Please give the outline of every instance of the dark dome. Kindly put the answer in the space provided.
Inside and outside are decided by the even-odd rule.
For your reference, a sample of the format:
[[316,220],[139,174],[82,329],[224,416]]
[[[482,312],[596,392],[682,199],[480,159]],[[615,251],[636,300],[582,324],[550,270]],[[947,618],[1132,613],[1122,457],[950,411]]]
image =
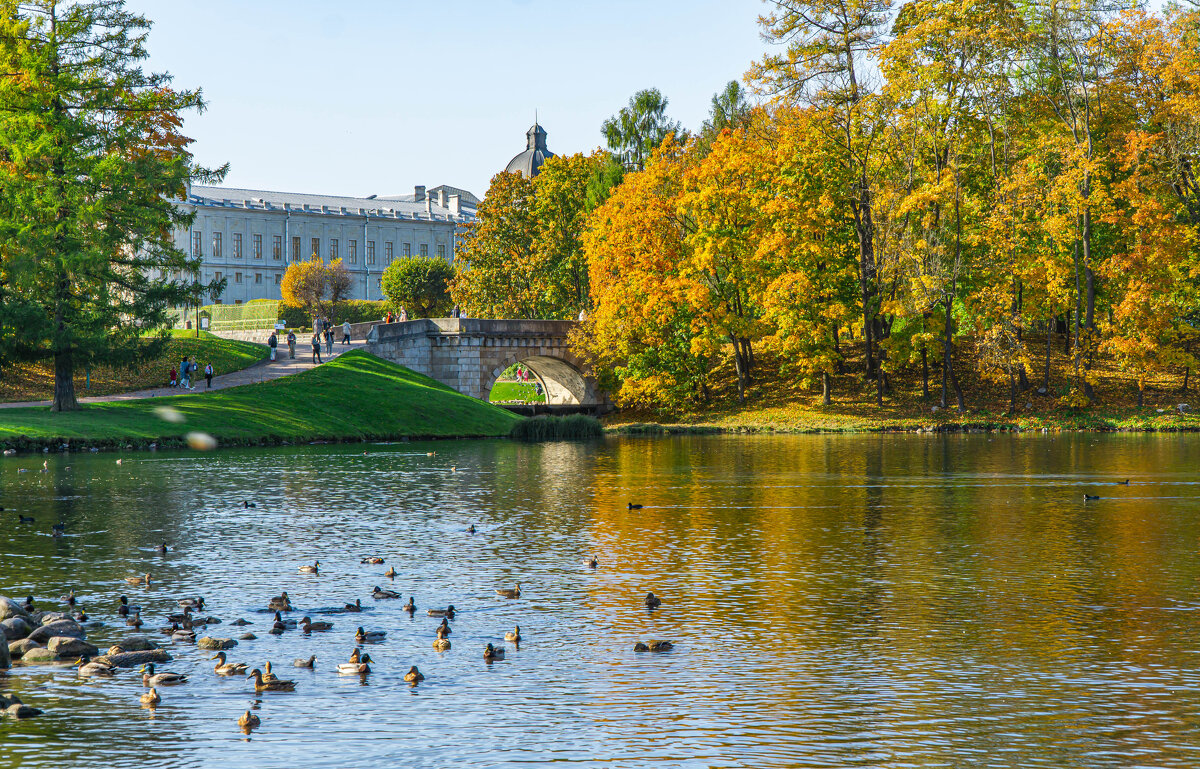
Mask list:
[[540,168],[547,159],[555,157],[555,155],[547,149],[546,140],[547,132],[536,122],[527,133],[527,149],[513,158],[508,164],[505,171],[512,173],[521,173],[530,179],[536,177]]

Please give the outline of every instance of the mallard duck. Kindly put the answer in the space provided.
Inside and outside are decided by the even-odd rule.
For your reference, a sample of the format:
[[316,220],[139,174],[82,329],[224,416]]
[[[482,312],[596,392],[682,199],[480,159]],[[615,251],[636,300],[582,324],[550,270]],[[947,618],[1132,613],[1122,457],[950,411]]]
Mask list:
[[356,599],[353,604],[345,604],[344,611],[349,612],[361,612],[363,609],[361,603],[361,599]]
[[36,522],[36,519],[30,516],[26,516],[22,514],[18,514],[19,523],[26,524],[31,524]]
[[255,668],[248,676],[248,678],[253,678],[255,690],[259,692],[267,691],[290,692],[295,690],[295,682],[290,680],[285,680],[276,678],[271,680],[264,680],[262,672]]
[[244,499],[243,504],[244,509],[256,508],[257,506],[255,502],[248,501]]
[[407,612],[411,615],[416,611],[416,608],[414,599],[411,595],[408,600],[401,609]]
[[284,620],[278,610],[275,614],[275,618],[270,633],[277,635],[281,634],[287,630],[295,628],[298,624],[293,620]]
[[219,661],[214,669],[215,673],[222,676],[244,675],[247,671],[248,666],[243,663],[231,663],[227,662],[227,655],[224,651],[218,653],[210,659]]
[[443,616],[452,619],[455,617],[455,610],[453,605],[449,605],[444,609],[428,609],[428,616]]
[[269,660],[264,665],[264,669],[265,671],[262,676],[264,681],[271,681],[278,680],[278,676],[273,673],[272,664]]
[[147,573],[143,575],[135,577],[129,577],[125,578],[126,583],[133,585],[149,585],[151,580],[151,575]]
[[507,632],[504,637],[506,641],[517,643],[521,642],[521,637],[519,625],[515,626],[513,631]]
[[260,718],[256,715],[253,714],[248,710],[239,718],[238,723],[243,730],[248,730],[259,727],[261,723]]
[[417,666],[413,665],[408,673],[405,674],[404,679],[407,682],[415,684],[425,680],[425,676],[418,670]]
[[60,522],[56,524],[52,524],[52,536],[55,538],[61,538],[65,533],[65,523]]
[[77,661],[78,675],[81,677],[106,676],[112,676],[115,672],[113,667],[101,662],[93,662],[89,656],[83,656]]
[[1085,493],[1084,496],[1085,501],[1093,501],[1101,499],[1101,497],[1097,495],[1090,495]]
[[181,613],[168,614],[166,617],[169,622],[181,623],[186,621],[190,621],[192,617],[192,609],[188,607]]
[[673,649],[673,643],[669,641],[654,640],[648,644],[640,642],[636,643],[634,649],[635,652],[664,652]]
[[366,631],[360,626],[357,630],[355,638],[358,643],[374,643],[383,641],[386,636],[386,631],[377,631],[379,630]]
[[84,610],[80,609],[81,610],[76,611],[71,614],[71,619],[76,622],[81,624],[88,621],[89,617]]
[[442,621],[437,629],[439,634],[447,636],[451,634],[452,630],[448,623],[448,618],[443,617]]
[[292,607],[290,603],[290,598],[285,590],[280,596],[270,598],[268,602],[268,608],[279,611],[291,611]]
[[348,661],[352,663],[357,663],[361,661],[362,652],[361,648],[357,647],[352,651]]
[[521,593],[521,587],[519,581],[513,589],[498,589],[495,591],[498,596],[508,599],[515,599],[520,597]]
[[203,597],[198,597],[194,599],[183,599],[178,601],[177,605],[182,608],[191,608],[194,610],[202,610],[205,606],[205,602]]
[[159,547],[157,551],[161,554],[165,554],[168,553],[169,549],[167,542],[164,540]]
[[302,573],[318,574],[319,572],[320,561],[318,560],[310,565],[303,565],[298,567],[298,571]]
[[126,596],[123,595],[119,597],[119,605],[117,611],[118,616],[123,617],[128,617],[130,613],[131,609]]
[[440,635],[432,643],[433,648],[438,651],[446,651],[451,649],[452,645],[448,638]]
[[144,705],[153,707],[161,703],[161,697],[157,692],[155,688],[151,688],[149,692],[142,694],[139,701]]
[[400,594],[394,591],[384,589],[379,586],[375,586],[371,596],[377,600],[388,599],[397,599],[401,597]]
[[642,509],[644,505],[630,502],[627,505],[627,509],[632,510]]
[[300,621],[300,626],[305,633],[327,631],[333,629],[333,624],[326,621],[313,622],[310,618],[306,616]]
[[23,605],[23,609],[27,612],[31,613],[35,611],[34,600],[33,596],[27,596]]
[[194,642],[196,638],[196,633],[189,627],[185,626],[175,630],[171,634],[172,641],[187,642]]
[[293,666],[299,668],[306,668],[310,669],[315,667],[316,655],[311,655],[307,660],[298,658],[293,660]]
[[144,623],[140,616],[140,610],[134,613],[132,617],[127,617],[126,622],[127,626],[136,628],[140,628]]
[[584,559],[584,565],[592,569],[598,568],[599,563],[597,557],[591,556]]
[[477,530],[474,524],[472,524],[467,528],[467,533],[472,534],[476,533]]
[[389,567],[389,569],[385,572],[384,576],[393,579],[397,576],[397,572],[395,571],[394,567]]
[[143,685],[150,687],[184,684],[188,679],[188,675],[169,672],[155,673],[155,666],[152,662],[141,668]]
[[68,593],[60,597],[60,601],[68,604],[69,605],[74,605],[76,598],[72,587]]
[[502,660],[505,656],[505,650],[502,648],[495,647],[489,642],[484,649],[483,656],[485,660]]
[[385,562],[383,558],[376,556],[362,558],[360,562],[362,564],[381,565]]
[[363,675],[371,672],[369,665],[373,661],[367,653],[359,656],[357,648],[351,656],[351,660],[346,663],[341,663],[337,665],[337,672],[341,675]]
[[649,608],[656,608],[660,606],[662,602],[661,599],[655,596],[653,592],[649,592],[644,599],[644,604]]

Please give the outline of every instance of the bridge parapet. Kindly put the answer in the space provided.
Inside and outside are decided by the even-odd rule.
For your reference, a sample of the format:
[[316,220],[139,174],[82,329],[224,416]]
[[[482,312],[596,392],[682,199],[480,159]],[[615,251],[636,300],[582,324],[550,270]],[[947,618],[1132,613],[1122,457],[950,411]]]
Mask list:
[[467,395],[486,401],[497,376],[514,363],[523,363],[538,377],[546,391],[548,403],[554,405],[606,406],[608,401],[583,362],[571,350],[568,338],[575,321],[535,320],[512,320],[437,318],[376,325],[367,337],[368,348],[372,353],[436,379]]

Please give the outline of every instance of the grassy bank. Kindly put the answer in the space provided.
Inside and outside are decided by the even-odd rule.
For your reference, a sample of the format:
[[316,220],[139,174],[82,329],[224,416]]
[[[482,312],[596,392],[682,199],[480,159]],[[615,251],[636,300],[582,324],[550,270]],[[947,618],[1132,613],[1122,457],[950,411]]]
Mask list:
[[[269,351],[265,345],[224,339],[204,331],[197,337],[195,331],[173,330],[159,357],[130,368],[96,367],[91,372],[89,388],[87,372],[81,369],[76,372],[76,391],[79,396],[100,396],[167,386],[172,365],[176,368],[184,355],[198,360],[201,367],[210,362],[218,375],[243,369],[266,358]],[[0,402],[14,402],[48,400],[53,396],[54,372],[52,361],[7,366],[0,377]]]
[[[1030,372],[1031,388],[1019,393],[1016,410],[1011,410],[1008,387],[983,380],[976,374],[975,351],[969,339],[959,343],[954,363],[965,395],[965,409],[959,413],[951,390],[948,409],[940,408],[940,372],[931,359],[929,395],[925,396],[920,365],[898,367],[890,373],[890,386],[882,407],[875,403],[875,382],[862,379],[862,348],[852,343],[843,345],[848,357],[844,374],[832,378],[832,404],[822,405],[819,389],[801,382],[789,372],[786,361],[765,351],[758,354],[754,383],[744,404],[738,404],[733,369],[727,362],[718,369],[710,401],[675,410],[626,409],[605,419],[606,427],[615,432],[640,435],[667,432],[852,432],[983,429],[1073,431],[1200,431],[1200,395],[1193,371],[1184,390],[1184,371],[1157,372],[1148,379],[1143,405],[1139,408],[1134,377],[1110,365],[1098,364],[1093,374],[1096,397],[1091,405],[1079,409],[1066,405],[1073,360],[1064,352],[1060,336],[1051,339],[1049,387],[1044,395],[1037,392],[1045,383],[1044,368]],[[1044,337],[1030,340],[1035,349],[1044,350]],[[1179,414],[1178,404],[1189,404],[1191,411]],[[1044,367],[1045,358],[1034,362]]]
[[[520,418],[502,409],[464,396],[433,380],[360,351],[349,351],[331,362],[294,376],[201,395],[190,395],[90,405],[78,412],[56,415],[44,408],[0,409],[0,445],[24,449],[69,442],[75,446],[173,445],[181,443],[190,431],[204,432],[226,445],[248,445],[325,440],[393,439],[403,437],[466,437],[506,435]],[[184,416],[182,424],[165,421],[158,412],[161,406],[169,406]]]

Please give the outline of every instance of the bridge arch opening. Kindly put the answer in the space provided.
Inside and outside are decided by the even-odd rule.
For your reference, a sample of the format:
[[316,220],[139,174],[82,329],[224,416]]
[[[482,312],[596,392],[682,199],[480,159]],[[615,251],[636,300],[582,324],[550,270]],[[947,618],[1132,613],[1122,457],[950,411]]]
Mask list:
[[[513,359],[492,371],[487,388],[489,395],[488,400],[493,402],[512,401],[510,394],[533,395],[524,402],[554,405],[579,405],[587,402],[589,393],[588,385],[582,372],[575,366],[562,359],[545,356],[532,356]],[[515,365],[519,365],[528,373],[527,389],[515,389],[508,387],[498,386],[512,383],[502,376]],[[541,391],[540,395],[535,394],[537,390]]]

